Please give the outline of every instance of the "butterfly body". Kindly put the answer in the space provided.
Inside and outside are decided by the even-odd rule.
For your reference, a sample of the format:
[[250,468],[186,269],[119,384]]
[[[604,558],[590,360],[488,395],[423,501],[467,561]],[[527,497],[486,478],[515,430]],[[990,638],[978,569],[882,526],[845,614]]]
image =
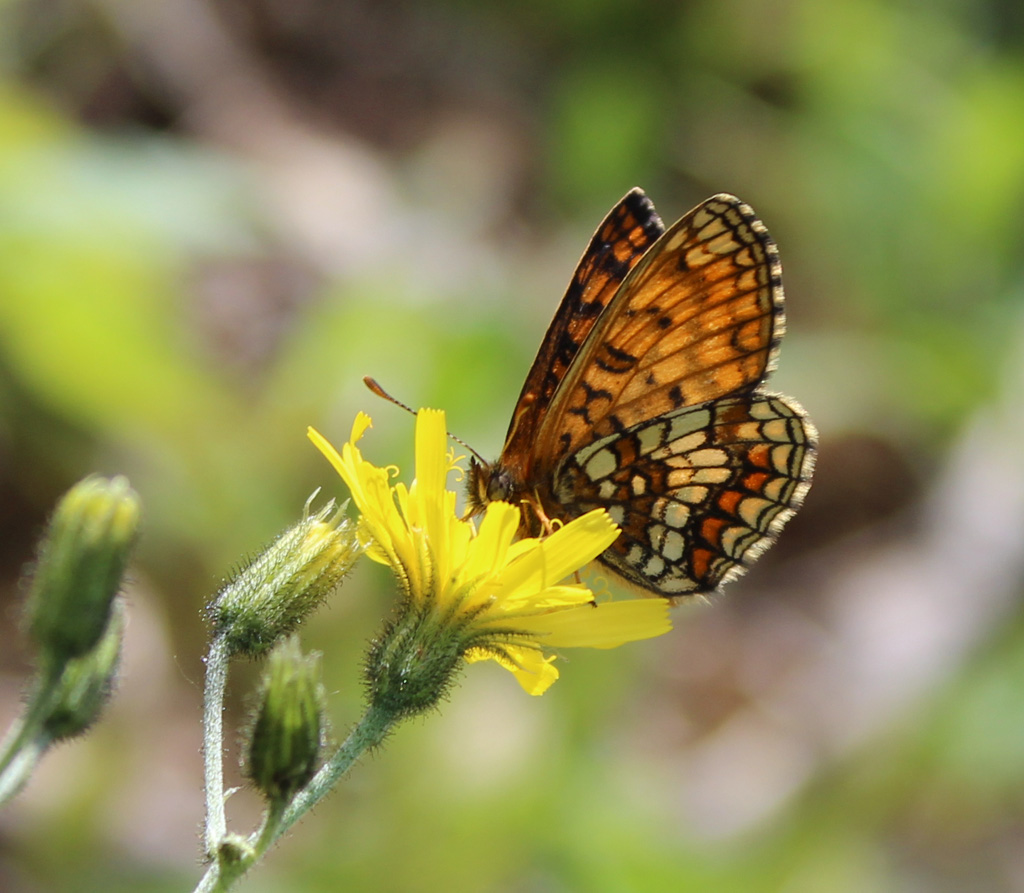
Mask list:
[[520,394],[500,458],[494,464],[472,463],[468,482],[471,512],[496,499],[522,505],[521,533],[535,536],[594,508],[605,508],[621,529],[620,537],[599,559],[609,570],[645,590],[671,598],[711,591],[738,574],[769,545],[809,488],[816,440],[815,429],[795,401],[761,389],[775,363],[784,326],[781,268],[774,243],[750,207],[729,195],[713,196],[666,230],[644,193],[633,189],[616,205],[594,235],[547,332]]

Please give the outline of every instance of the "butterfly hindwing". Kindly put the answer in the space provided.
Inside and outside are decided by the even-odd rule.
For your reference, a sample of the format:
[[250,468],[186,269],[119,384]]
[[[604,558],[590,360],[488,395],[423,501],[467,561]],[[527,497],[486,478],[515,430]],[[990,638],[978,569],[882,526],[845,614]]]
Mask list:
[[717,195],[696,207],[666,232],[631,271],[578,352],[572,366],[563,377],[540,433],[539,450],[556,461],[591,441],[683,407],[700,404],[757,385],[770,372],[784,325],[781,269],[774,243],[750,207],[730,195]]
[[709,592],[736,576],[764,550],[801,503],[810,483],[816,435],[803,410],[788,398],[754,392],[671,413],[598,440],[577,452],[563,464],[554,483],[554,494],[572,517],[595,508],[605,508],[622,529],[622,535],[600,560],[631,583],[669,597]]

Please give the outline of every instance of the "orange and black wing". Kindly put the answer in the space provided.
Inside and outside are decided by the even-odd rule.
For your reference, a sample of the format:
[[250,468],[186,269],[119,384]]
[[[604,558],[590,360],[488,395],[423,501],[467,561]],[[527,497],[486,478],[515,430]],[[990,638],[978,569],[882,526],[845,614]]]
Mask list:
[[787,397],[751,392],[680,410],[600,439],[575,453],[562,465],[554,482],[554,494],[573,517],[595,508],[604,508],[623,531],[612,547],[600,556],[601,562],[631,583],[669,598],[710,592],[739,574],[769,546],[785,523],[799,507],[811,482],[817,433],[801,408]]
[[[781,268],[774,243],[750,207],[733,196],[722,194],[701,203],[662,235],[628,274],[577,350],[568,370],[559,373],[556,388],[532,446],[543,473],[552,473],[560,461],[596,440],[672,412],[751,389],[763,381],[772,368],[784,326]],[[543,376],[535,369],[531,377]]]
[[664,232],[665,228],[652,203],[640,189],[634,188],[620,200],[597,229],[577,266],[566,292],[544,337],[516,404],[502,454],[502,464],[526,470],[536,435],[550,403],[572,363],[601,314],[613,299],[623,281],[642,257]]

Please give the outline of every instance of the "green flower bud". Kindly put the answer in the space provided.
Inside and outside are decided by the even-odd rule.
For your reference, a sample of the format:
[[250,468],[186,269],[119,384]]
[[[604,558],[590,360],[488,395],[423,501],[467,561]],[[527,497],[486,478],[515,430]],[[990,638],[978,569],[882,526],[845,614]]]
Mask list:
[[307,784],[316,772],[324,737],[324,696],[319,680],[319,654],[302,657],[297,639],[293,637],[283,643],[272,652],[261,685],[258,707],[243,749],[243,772],[270,801],[286,802]]
[[118,667],[125,622],[124,604],[118,601],[115,605],[107,629],[95,647],[87,653],[66,663],[61,673],[52,705],[42,723],[43,734],[51,741],[63,740],[83,733],[97,720],[112,691],[114,678]]
[[26,618],[29,634],[39,649],[47,672],[58,672],[67,661],[85,654],[94,648],[108,626],[113,600],[119,589],[131,549],[137,537],[140,517],[140,501],[123,476],[111,478],[89,477],[75,485],[60,501],[41,542],[26,605]]
[[356,538],[355,525],[341,517],[344,507],[328,519],[335,506],[333,501],[317,514],[305,517],[241,569],[222,589],[208,609],[208,615],[216,635],[224,636],[230,655],[241,654],[256,657],[270,650],[278,640],[294,631],[308,615],[326,599],[352,567],[361,550]]

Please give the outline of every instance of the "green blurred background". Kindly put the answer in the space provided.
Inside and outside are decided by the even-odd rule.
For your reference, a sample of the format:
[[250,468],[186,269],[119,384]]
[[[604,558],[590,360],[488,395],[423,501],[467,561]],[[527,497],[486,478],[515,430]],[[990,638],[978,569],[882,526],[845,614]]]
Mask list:
[[[199,877],[201,606],[231,567],[293,520],[314,487],[343,497],[343,487],[304,438],[308,423],[343,441],[359,408],[375,417],[364,448],[374,460],[410,465],[412,420],[362,389],[369,373],[409,403],[446,408],[450,428],[486,455],[496,455],[524,374],[589,233],[628,187],[643,185],[669,222],[715,191],[733,191],[755,206],[781,247],[790,321],[774,386],[802,401],[822,430],[818,474],[806,506],[770,554],[723,598],[677,610],[672,635],[612,652],[573,653],[547,696],[531,700],[497,667],[473,666],[439,714],[408,724],[278,847],[244,890],[529,893],[576,891],[1024,890],[1024,8],[1017,0],[781,0],[470,2],[466,0],[5,0],[0,18],[0,721],[14,717],[32,659],[16,634],[20,575],[52,501],[87,472],[126,473],[145,502],[145,533],[133,571],[123,681],[105,719],[88,738],[50,753],[21,797],[0,816],[0,889],[7,891],[181,891]],[[394,596],[386,573],[363,566],[308,627],[305,644],[322,650],[336,735],[359,715],[359,656]],[[228,803],[238,831],[249,828],[259,804],[244,790]],[[239,720],[255,668],[237,667],[229,719]]]

